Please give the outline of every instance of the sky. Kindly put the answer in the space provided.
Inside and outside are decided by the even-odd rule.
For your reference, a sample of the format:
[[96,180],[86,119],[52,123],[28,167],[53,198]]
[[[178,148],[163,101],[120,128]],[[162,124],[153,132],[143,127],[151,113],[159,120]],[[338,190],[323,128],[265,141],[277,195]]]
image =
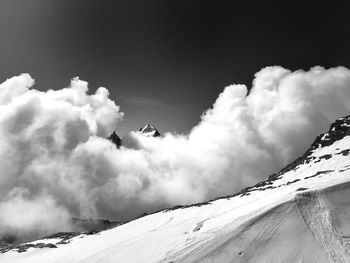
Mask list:
[[219,93],[230,84],[243,83],[250,88],[255,72],[266,66],[279,65],[292,70],[301,69],[308,70],[311,66],[321,65],[327,68],[340,65],[350,67],[350,40],[348,32],[350,17],[348,13],[350,1],[329,1],[325,4],[318,1],[178,1],[88,0],[1,0],[0,5],[0,81],[21,73],[29,73],[36,81],[36,90],[59,89],[68,85],[71,78],[77,76],[89,82],[91,92],[102,86],[107,87],[111,98],[119,105],[124,113],[124,122],[117,127],[117,132],[122,135],[131,130],[135,130],[149,122],[156,126],[160,132],[172,131],[186,134],[200,119],[201,114],[212,105]]

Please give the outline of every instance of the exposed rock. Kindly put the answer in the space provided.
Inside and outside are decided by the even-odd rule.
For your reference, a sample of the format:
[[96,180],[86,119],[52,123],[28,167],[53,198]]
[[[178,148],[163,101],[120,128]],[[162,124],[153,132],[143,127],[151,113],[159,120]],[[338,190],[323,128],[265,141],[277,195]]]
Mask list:
[[120,138],[116,133],[115,131],[107,138],[110,140],[115,144],[118,149],[120,147],[122,142]]
[[140,128],[138,131],[141,135],[148,137],[157,137],[161,136],[161,135],[158,131],[154,126],[150,124],[146,124],[145,126]]

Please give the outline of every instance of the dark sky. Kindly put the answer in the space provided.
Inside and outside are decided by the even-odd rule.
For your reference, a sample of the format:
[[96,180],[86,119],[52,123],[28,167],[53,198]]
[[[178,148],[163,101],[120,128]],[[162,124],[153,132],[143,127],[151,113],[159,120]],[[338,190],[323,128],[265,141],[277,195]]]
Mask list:
[[271,65],[280,65],[292,69],[307,69],[317,64],[327,67],[341,65],[350,67],[350,1],[281,1],[203,1],[179,0],[173,1],[131,0],[0,0],[0,81],[23,72],[29,72],[37,82],[36,88],[43,90],[51,88],[56,89],[67,86],[72,77],[77,76],[89,82],[92,91],[98,86],[105,86],[110,90],[111,98],[116,100],[126,114],[126,122],[117,130],[122,134],[129,129],[137,129],[146,122],[152,122],[161,132],[168,131],[186,132],[199,121],[200,114],[210,107],[224,87],[233,83],[251,84],[253,74],[263,67]]

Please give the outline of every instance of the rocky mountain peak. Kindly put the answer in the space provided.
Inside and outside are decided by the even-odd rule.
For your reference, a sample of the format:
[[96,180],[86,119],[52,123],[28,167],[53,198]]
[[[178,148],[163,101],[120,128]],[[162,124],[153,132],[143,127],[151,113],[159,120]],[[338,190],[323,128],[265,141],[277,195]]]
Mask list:
[[142,127],[137,131],[142,135],[148,137],[159,137],[160,135],[160,134],[156,128],[152,125],[148,123],[143,127]]
[[121,145],[121,138],[117,135],[115,131],[113,131],[113,133],[107,138],[110,140],[115,144],[118,149]]
[[339,118],[333,123],[331,125],[329,129],[326,133],[320,135],[316,138],[311,147],[312,150],[316,149],[320,147],[324,147],[328,146],[350,134],[350,115],[348,116]]
[[[312,153],[319,148],[320,148],[332,145],[333,143],[342,139],[346,136],[350,135],[350,115],[340,118],[330,125],[328,132],[318,135],[315,140],[307,151],[301,156],[291,163],[286,166],[277,173],[270,175],[268,179],[259,183],[259,184],[269,182],[278,179],[283,174],[287,172],[292,170],[296,170],[300,165],[308,163],[317,159],[315,156],[312,156]],[[331,155],[327,154],[318,158],[319,159],[326,158],[330,158]],[[349,155],[349,150],[341,151],[341,154],[345,155]]]

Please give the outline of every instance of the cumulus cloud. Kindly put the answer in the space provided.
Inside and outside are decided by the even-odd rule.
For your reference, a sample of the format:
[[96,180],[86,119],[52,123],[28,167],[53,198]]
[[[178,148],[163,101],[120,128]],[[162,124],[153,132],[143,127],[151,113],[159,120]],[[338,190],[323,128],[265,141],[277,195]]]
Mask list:
[[108,91],[101,87],[93,94],[89,94],[87,82],[74,78],[68,88],[43,92],[33,89],[34,80],[27,74],[11,78],[0,85],[0,218],[0,232],[9,231],[18,232],[25,236],[31,236],[34,228],[40,235],[71,228],[69,221],[71,217],[97,218],[108,218],[118,220],[126,220],[143,213],[178,204],[187,204],[233,193],[262,179],[281,168],[306,150],[316,136],[327,128],[336,118],[350,114],[350,71],[343,67],[327,69],[315,67],[306,72],[301,70],[295,72],[276,66],[264,68],[257,73],[250,90],[244,85],[232,85],[225,88],[211,108],[203,114],[199,123],[186,135],[167,133],[163,136],[155,138],[143,137],[136,133],[130,133],[123,139],[124,145],[118,149],[105,138],[116,128],[123,116],[119,108],[108,96]]

